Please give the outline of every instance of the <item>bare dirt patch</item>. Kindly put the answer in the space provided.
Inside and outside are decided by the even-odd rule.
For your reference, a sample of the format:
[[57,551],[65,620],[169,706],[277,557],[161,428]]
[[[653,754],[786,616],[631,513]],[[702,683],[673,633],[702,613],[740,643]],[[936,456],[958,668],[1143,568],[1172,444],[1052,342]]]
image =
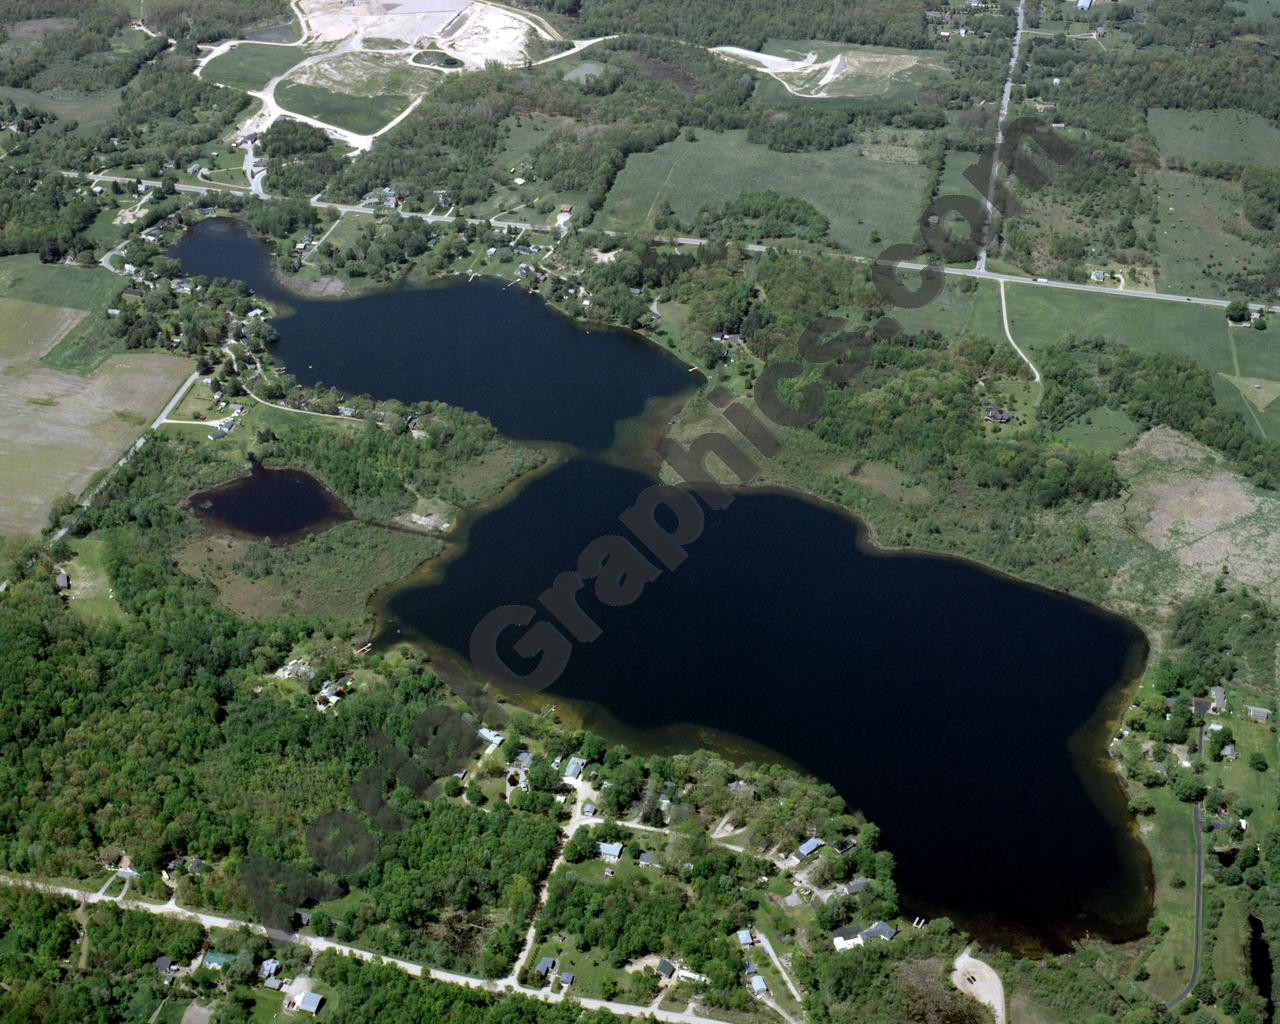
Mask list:
[[30,20],[18,23],[10,27],[9,34],[12,38],[25,39],[38,38],[46,34],[68,28],[74,24],[73,20],[61,18],[45,18]]
[[934,1024],[983,1024],[985,1015],[977,1008],[948,989],[941,977],[943,966],[941,959],[932,958],[926,960],[905,962],[897,968],[897,979],[900,989],[914,1002],[912,1020]]
[[1212,457],[1209,449],[1192,441],[1185,436],[1167,427],[1156,427],[1144,433],[1130,449],[1134,454],[1147,455],[1164,462],[1197,460]]
[[674,64],[633,51],[627,51],[623,54],[632,62],[648,77],[655,80],[670,83],[684,94],[695,94],[698,90],[698,80],[691,74]]

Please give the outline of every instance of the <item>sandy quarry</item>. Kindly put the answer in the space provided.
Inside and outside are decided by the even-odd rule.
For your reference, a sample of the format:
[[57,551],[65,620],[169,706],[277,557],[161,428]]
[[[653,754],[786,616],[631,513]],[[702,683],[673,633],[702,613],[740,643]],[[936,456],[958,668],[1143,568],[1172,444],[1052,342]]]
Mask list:
[[454,55],[467,66],[479,68],[492,61],[513,65],[523,63],[529,32],[536,32],[546,38],[551,35],[533,20],[506,9],[473,0],[302,0],[301,5],[312,41],[321,43],[336,42],[355,36],[399,41],[407,48],[437,46]]
[[920,63],[920,57],[909,53],[893,53],[854,49],[839,54],[820,62],[816,52],[795,53],[793,57],[777,56],[730,46],[712,47],[713,52],[724,58],[745,64],[775,79],[794,95],[810,98],[819,98],[849,95],[873,94],[886,90],[895,77]]

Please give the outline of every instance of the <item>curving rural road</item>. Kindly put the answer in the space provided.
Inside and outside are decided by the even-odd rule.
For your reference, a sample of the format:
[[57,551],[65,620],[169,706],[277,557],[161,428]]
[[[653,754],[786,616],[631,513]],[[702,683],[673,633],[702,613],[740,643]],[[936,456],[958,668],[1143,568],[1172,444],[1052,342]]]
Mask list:
[[[1192,820],[1195,842],[1195,900],[1193,954],[1191,974],[1186,986],[1179,994],[1165,1004],[1165,1009],[1170,1009],[1189,997],[1199,978],[1201,953],[1203,888],[1203,835],[1201,827],[1201,801],[1192,805]],[[1198,750],[1204,751],[1204,725],[1202,721],[1198,731]]]
[[[70,898],[86,904],[110,902],[127,909],[195,921],[206,928],[235,929],[242,927],[277,941],[290,941],[304,944],[316,952],[331,950],[359,959],[372,962],[383,961],[415,977],[428,977],[432,980],[500,993],[509,992],[552,1003],[564,1001],[571,996],[565,991],[554,993],[546,989],[528,989],[508,981],[499,982],[431,968],[415,963],[375,953],[320,937],[283,933],[246,920],[187,910],[177,906],[173,898],[163,904],[111,896],[103,893],[0,875],[0,885],[29,889]],[[651,1019],[671,1024],[730,1024],[722,1020],[693,1013],[662,1010],[597,999],[572,997],[586,1009],[603,1009],[624,1017]]]

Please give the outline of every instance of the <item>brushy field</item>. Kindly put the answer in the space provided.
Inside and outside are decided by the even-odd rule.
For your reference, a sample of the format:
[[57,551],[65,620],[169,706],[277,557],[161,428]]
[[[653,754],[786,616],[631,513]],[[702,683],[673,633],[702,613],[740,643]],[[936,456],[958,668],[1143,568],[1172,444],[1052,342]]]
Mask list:
[[177,561],[184,570],[217,586],[222,604],[239,614],[263,618],[294,611],[341,619],[361,619],[369,597],[375,590],[404,577],[441,550],[441,542],[431,537],[349,521],[289,545],[274,545],[221,534],[207,534],[190,539],[179,551]]
[[285,110],[313,118],[346,130],[363,134],[371,134],[379,130],[404,110],[410,101],[408,96],[400,95],[353,96],[297,82],[285,82],[276,87],[275,96],[277,103]]
[[1258,332],[1247,327],[1229,327],[1221,309],[1171,301],[1134,299],[1018,284],[1007,285],[1011,329],[1017,342],[1034,354],[1067,334],[1104,335],[1140,351],[1167,352],[1189,355],[1214,375],[1216,395],[1226,408],[1245,414],[1263,436],[1280,437],[1280,402],[1267,400],[1280,383],[1280,346],[1275,342],[1274,329]]
[[111,463],[135,440],[189,372],[188,362],[161,353],[133,353],[115,356],[89,377],[45,366],[40,358],[63,338],[84,315],[82,311],[6,297],[0,299],[0,410],[0,535],[36,533],[45,523],[50,505],[62,493],[80,494],[96,472]]
[[1245,224],[1240,210],[1241,193],[1235,184],[1173,171],[1157,171],[1150,175],[1149,186],[1158,191],[1159,223],[1154,226],[1157,234],[1159,268],[1155,282],[1162,291],[1208,297],[1223,297],[1227,289],[1222,282],[1223,275],[1248,269],[1266,258],[1265,249],[1242,238],[1237,232]]
[[[679,138],[650,153],[632,154],[615,182],[597,222],[601,227],[636,231],[649,223],[659,200],[668,201],[679,218],[688,220],[704,206],[717,210],[743,192],[773,190],[807,200],[830,220],[832,239],[856,254],[873,255],[892,241],[912,239],[926,174],[916,162],[870,159],[857,144],[824,152],[778,153],[747,141],[745,131],[699,132],[694,143]],[[883,240],[871,242],[871,232],[877,231]]]
[[1237,163],[1280,163],[1280,128],[1265,118],[1251,112],[1235,109],[1203,111],[1155,108],[1148,111],[1148,124],[1163,157],[1205,162],[1226,160]]
[[281,75],[311,54],[303,48],[297,48],[243,43],[214,59],[202,70],[201,75],[205,80],[245,91],[262,89],[270,79]]
[[120,90],[112,89],[84,95],[76,94],[64,95],[10,87],[0,87],[0,101],[9,100],[20,108],[26,107],[55,114],[59,119],[76,121],[81,129],[99,129],[107,125],[115,115],[120,105]]

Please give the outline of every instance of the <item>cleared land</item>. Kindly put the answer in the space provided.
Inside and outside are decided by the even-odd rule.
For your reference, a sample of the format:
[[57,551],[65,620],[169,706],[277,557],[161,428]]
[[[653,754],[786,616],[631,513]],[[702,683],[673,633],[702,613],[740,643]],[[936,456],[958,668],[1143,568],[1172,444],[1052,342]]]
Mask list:
[[1238,163],[1280,163],[1280,128],[1265,118],[1251,112],[1235,109],[1204,111],[1165,109],[1148,110],[1148,123],[1163,157],[1204,162],[1227,160]]
[[[652,152],[632,155],[615,182],[597,222],[603,227],[624,230],[640,229],[649,221],[659,200],[668,201],[679,218],[689,220],[704,206],[715,211],[745,191],[775,190],[807,200],[830,220],[832,239],[856,254],[873,255],[888,242],[870,242],[872,230],[888,241],[912,238],[926,174],[918,164],[904,160],[871,158],[872,147],[853,145],[823,152],[781,154],[747,141],[745,131],[699,133],[697,141],[673,140]],[[902,146],[903,154],[915,152]]]
[[285,82],[276,87],[275,94],[276,103],[283,109],[322,121],[359,134],[371,134],[376,132],[399,114],[411,102],[407,95],[353,96],[302,83]]
[[424,91],[435,79],[435,73],[402,60],[375,53],[361,52],[340,53],[331,58],[311,63],[300,69],[288,79],[288,84],[295,83],[314,86],[327,91],[351,96],[374,97],[385,95],[417,95]]
[[39,361],[85,314],[79,310],[0,297],[0,473],[0,534],[35,533],[45,524],[50,505],[60,494],[79,494],[97,471],[114,461],[143,431],[144,427],[190,371],[188,362],[159,353],[132,353],[111,357],[98,371],[87,377],[48,367]]
[[201,77],[209,81],[246,91],[260,90],[273,78],[282,75],[299,62],[309,56],[308,51],[298,48],[243,43],[210,61],[201,72]]

